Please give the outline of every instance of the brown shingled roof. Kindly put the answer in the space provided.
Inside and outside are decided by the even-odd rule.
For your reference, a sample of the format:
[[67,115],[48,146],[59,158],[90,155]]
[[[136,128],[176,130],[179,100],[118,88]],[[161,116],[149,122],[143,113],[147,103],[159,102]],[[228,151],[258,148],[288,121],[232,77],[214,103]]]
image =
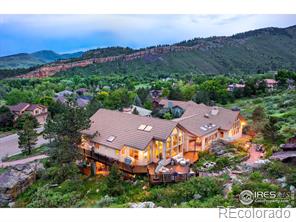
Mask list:
[[26,110],[31,111],[35,110],[37,108],[42,108],[40,109],[45,108],[45,106],[38,104],[30,104],[30,106],[26,108]]
[[9,106],[8,106],[11,111],[14,112],[19,112],[25,109],[31,105],[28,103],[20,103],[15,105]]
[[[113,111],[104,109],[99,109],[91,118],[92,125],[88,130],[84,130],[83,133],[90,135],[94,134],[97,130],[98,134],[92,139],[95,142],[117,149],[121,149],[125,145],[130,146],[137,149],[144,150],[152,139],[166,140],[173,130],[178,124],[177,122],[148,117],[144,117],[132,114],[128,114],[117,111]],[[138,129],[141,124],[152,126],[152,130],[149,132],[138,130]],[[114,136],[116,138],[111,142],[106,141],[110,136]]]
[[[177,105],[184,109],[185,111],[181,118],[173,120],[179,123],[183,127],[192,133],[201,136],[207,134],[215,129],[219,128],[223,130],[230,130],[239,115],[239,111],[234,111],[220,107],[216,107],[207,106],[204,104],[198,104],[192,101],[186,102],[182,101],[164,100],[164,99],[159,103],[165,106],[170,102],[174,105],[173,106]],[[212,124],[217,125],[206,131],[205,131],[200,128],[207,124]],[[212,115],[211,112],[215,108],[219,111],[216,115]]]
[[21,103],[15,105],[9,106],[8,106],[11,111],[14,112],[28,111],[32,111],[36,109],[37,108],[46,108],[45,106],[38,104]]

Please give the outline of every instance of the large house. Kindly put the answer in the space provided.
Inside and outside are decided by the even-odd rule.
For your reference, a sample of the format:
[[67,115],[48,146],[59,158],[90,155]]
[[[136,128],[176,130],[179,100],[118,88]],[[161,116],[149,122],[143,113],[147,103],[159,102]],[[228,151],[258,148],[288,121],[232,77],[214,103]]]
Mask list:
[[15,120],[25,113],[28,113],[35,117],[40,125],[44,125],[46,121],[48,114],[48,112],[47,107],[40,104],[18,103],[20,104],[9,106],[8,106],[11,112],[14,114]]
[[203,104],[197,104],[191,101],[189,102],[162,100],[159,103],[165,107],[171,105],[180,107],[185,110],[180,118],[172,120],[165,120],[157,118],[147,117],[103,109],[98,110],[91,118],[91,127],[83,131],[82,152],[87,158],[107,164],[115,161],[120,164],[121,169],[131,173],[146,173],[153,164],[155,172],[159,167],[164,166],[172,161],[182,160],[181,165],[188,163],[192,163],[198,159],[197,156],[198,152],[208,149],[212,141],[220,138],[224,140],[231,141],[240,138],[242,134],[243,120],[240,115],[239,111],[234,111],[218,107],[210,107]]

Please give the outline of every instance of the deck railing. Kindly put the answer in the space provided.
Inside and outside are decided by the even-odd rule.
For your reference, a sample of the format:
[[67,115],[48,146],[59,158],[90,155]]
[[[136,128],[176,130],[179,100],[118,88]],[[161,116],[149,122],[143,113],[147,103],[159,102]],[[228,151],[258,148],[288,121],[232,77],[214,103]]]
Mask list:
[[131,173],[146,173],[147,171],[147,167],[145,166],[142,167],[140,166],[126,165],[128,164],[123,163],[118,160],[111,158],[107,156],[96,153],[93,151],[85,149],[80,149],[80,152],[83,156],[87,156],[86,157],[102,163],[106,165],[111,166],[116,163],[120,169],[126,172]]

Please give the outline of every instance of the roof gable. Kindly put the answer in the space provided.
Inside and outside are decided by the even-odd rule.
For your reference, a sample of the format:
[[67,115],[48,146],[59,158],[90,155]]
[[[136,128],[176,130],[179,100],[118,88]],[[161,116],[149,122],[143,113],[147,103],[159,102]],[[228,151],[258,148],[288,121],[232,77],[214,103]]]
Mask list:
[[[213,124],[217,126],[210,129],[219,128],[223,130],[227,130],[231,129],[231,128],[238,117],[240,112],[238,111],[234,111],[220,107],[214,107],[208,106],[204,104],[198,104],[192,101],[187,102],[181,101],[175,101],[170,100],[172,104],[182,107],[185,111],[183,115],[180,118],[172,120],[177,122],[186,129],[197,135],[203,135],[213,131],[211,130],[204,131],[202,128],[204,125]],[[160,100],[162,105],[167,106],[169,100]],[[213,112],[214,108],[217,111]]]
[[[87,130],[82,131],[87,134],[93,134],[98,131],[98,133],[92,140],[95,142],[118,149],[120,149],[125,145],[133,147],[143,151],[152,139],[166,140],[173,130],[178,124],[177,122],[148,117],[138,116],[138,115],[123,113],[118,111],[114,111],[103,109],[99,109],[91,118],[91,127]],[[140,125],[144,125],[153,127],[149,131],[143,130],[139,130]],[[108,142],[107,139],[111,136],[117,137],[112,142]]]

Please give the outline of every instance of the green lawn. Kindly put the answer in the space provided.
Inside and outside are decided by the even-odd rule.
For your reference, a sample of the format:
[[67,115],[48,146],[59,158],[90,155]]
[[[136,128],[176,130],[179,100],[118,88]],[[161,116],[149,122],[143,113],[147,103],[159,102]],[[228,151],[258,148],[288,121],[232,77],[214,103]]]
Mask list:
[[39,155],[44,154],[48,151],[48,147],[44,145],[42,146],[41,146],[32,150],[32,153],[29,155],[22,153],[20,153],[9,157],[4,161],[13,161],[22,159],[35,156]]
[[16,131],[14,128],[13,130],[7,131],[0,131],[0,138],[10,135],[16,133]]

